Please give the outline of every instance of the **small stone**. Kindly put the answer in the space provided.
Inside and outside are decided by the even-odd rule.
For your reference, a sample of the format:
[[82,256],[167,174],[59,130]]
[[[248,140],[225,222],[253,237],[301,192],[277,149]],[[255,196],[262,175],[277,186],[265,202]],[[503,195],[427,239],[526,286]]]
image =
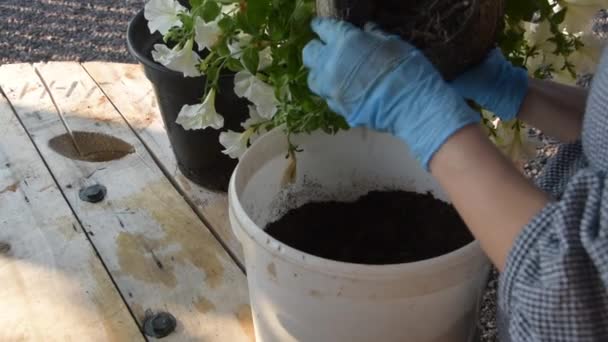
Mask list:
[[167,312],[161,312],[154,314],[152,314],[147,310],[143,329],[145,334],[150,337],[158,338],[162,338],[167,336],[172,333],[175,329],[177,324],[176,319],[173,315]]
[[598,39],[602,40],[606,40],[608,37],[608,12],[604,9],[600,9],[592,19],[592,32],[594,36]]
[[81,200],[92,203],[99,203],[105,198],[107,191],[106,187],[100,184],[97,184],[83,188],[79,192],[79,196]]
[[7,254],[9,253],[11,249],[11,245],[5,242],[0,242],[0,255],[3,254]]

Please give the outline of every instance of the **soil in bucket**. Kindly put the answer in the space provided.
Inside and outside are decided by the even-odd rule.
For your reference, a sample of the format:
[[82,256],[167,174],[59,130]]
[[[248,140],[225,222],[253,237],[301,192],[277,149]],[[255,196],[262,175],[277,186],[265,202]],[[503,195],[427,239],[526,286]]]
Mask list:
[[436,257],[451,252],[473,241],[473,237],[456,211],[451,205],[435,198],[430,193],[424,194],[402,191],[373,191],[353,202],[311,202],[290,211],[276,221],[269,224],[265,230],[268,234],[291,247],[313,255],[332,260],[353,263],[379,265],[413,262]]

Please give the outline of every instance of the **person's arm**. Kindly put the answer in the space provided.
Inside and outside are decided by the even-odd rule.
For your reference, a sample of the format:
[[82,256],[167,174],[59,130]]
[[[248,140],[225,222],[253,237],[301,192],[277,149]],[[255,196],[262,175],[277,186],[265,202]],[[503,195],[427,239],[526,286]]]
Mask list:
[[582,131],[582,125],[588,92],[582,88],[565,85],[550,81],[539,80],[530,78],[528,91],[521,106],[519,113],[517,117],[531,126],[539,129],[548,135],[563,142],[571,142],[579,139]]
[[528,222],[549,202],[549,197],[524,178],[502,154],[492,145],[478,125],[469,125],[454,134],[435,154],[430,163],[431,172],[435,176],[474,235],[480,242],[483,249],[498,269],[502,271],[509,253],[517,236]]

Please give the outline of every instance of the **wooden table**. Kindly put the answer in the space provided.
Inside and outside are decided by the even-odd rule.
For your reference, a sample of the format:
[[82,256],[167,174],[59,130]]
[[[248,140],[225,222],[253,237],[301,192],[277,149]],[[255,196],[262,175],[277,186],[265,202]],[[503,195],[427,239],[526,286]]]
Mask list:
[[[65,132],[49,96],[30,63],[0,66],[0,248],[0,341],[127,341],[150,340],[142,331],[147,313],[169,312],[177,318],[177,329],[163,340],[172,341],[252,341],[254,336],[241,249],[228,227],[226,194],[211,192],[192,183],[179,172],[150,85],[139,66],[129,64],[60,62],[36,65],[73,130],[106,133],[134,145],[135,152],[119,160],[97,163],[69,159],[55,152],[48,145],[49,140]],[[107,196],[102,202],[94,204],[82,201],[78,195],[80,188],[101,183],[107,188]]]

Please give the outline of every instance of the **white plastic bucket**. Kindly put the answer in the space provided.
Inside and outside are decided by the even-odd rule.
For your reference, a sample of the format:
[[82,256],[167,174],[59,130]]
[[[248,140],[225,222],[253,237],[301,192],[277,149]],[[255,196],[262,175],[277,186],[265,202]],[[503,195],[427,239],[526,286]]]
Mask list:
[[447,200],[436,182],[410,155],[405,145],[391,136],[362,129],[352,129],[334,136],[321,133],[296,136],[292,140],[303,149],[298,155],[296,183],[286,188],[282,182],[290,161],[286,159],[287,143],[281,130],[274,130],[258,140],[241,159],[231,179],[229,191],[230,222],[244,250],[255,330],[257,341],[302,341],[306,342],[365,341],[459,342],[471,340],[475,330],[479,304],[491,265],[476,241],[451,253],[435,258],[413,263],[377,266],[345,263],[324,259],[298,251],[272,238],[263,231],[263,227],[289,209],[311,200],[352,200],[374,189],[401,189],[422,192],[431,191],[436,197]]

